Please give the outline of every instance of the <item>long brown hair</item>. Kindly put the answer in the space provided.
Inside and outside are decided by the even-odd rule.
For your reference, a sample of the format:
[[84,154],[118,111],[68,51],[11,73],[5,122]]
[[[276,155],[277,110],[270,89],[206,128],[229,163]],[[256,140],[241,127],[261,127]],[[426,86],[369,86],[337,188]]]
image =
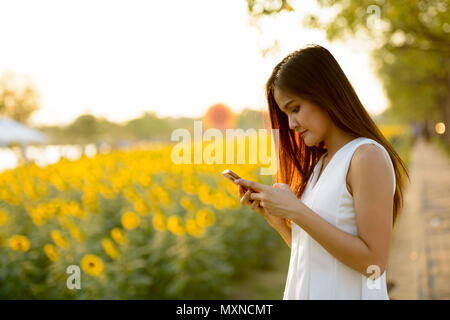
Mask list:
[[298,197],[302,195],[315,165],[323,154],[327,151],[324,141],[313,147],[307,146],[296,131],[289,128],[288,119],[278,106],[274,98],[274,89],[278,88],[296,95],[315,104],[327,112],[334,124],[343,131],[355,137],[365,137],[373,139],[385,147],[390,156],[394,167],[396,180],[396,188],[394,196],[393,224],[403,206],[403,193],[405,181],[404,174],[409,177],[405,164],[386,138],[385,138],[360,101],[354,89],[336,60],[328,50],[318,45],[308,45],[303,48],[295,51],[284,58],[281,62],[277,64],[266,84],[265,92],[269,110],[269,116],[272,129],[279,129],[279,163],[278,170],[275,176],[275,181],[288,184]]

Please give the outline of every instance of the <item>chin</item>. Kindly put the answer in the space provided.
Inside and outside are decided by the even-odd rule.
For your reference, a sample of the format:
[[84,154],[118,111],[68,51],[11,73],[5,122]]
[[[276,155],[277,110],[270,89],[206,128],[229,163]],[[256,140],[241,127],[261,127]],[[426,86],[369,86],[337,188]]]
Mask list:
[[306,138],[305,140],[304,138],[304,143],[309,147],[314,147],[314,146],[318,147],[322,141],[322,140],[313,139],[309,138],[311,139]]
[[316,145],[314,144],[316,143],[311,143],[311,141],[309,136],[309,132],[307,132],[305,137],[304,135],[302,138],[306,146],[307,145],[309,147]]

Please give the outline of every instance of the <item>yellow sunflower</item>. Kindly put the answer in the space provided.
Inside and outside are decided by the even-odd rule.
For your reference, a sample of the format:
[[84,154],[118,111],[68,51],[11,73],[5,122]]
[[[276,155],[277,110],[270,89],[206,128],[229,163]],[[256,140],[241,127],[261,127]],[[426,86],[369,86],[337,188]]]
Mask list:
[[138,227],[140,223],[140,219],[138,215],[130,211],[126,211],[122,216],[121,221],[124,228],[129,229],[134,229]]
[[113,228],[110,233],[111,235],[111,236],[116,243],[121,245],[126,243],[126,238],[124,234],[120,228]]
[[68,246],[68,242],[66,238],[63,236],[59,230],[52,230],[50,236],[51,234],[51,237],[54,242],[58,247],[65,248]]
[[48,258],[52,261],[57,261],[59,258],[59,254],[56,247],[54,245],[50,244],[46,244],[44,247],[44,251]]
[[195,207],[191,200],[187,197],[183,197],[180,199],[180,203],[183,208],[188,211],[191,211],[195,209]]
[[92,276],[97,276],[101,275],[104,269],[104,265],[102,261],[98,256],[91,254],[86,254],[82,259],[80,263],[83,271]]
[[167,222],[167,227],[169,231],[170,231],[176,235],[182,235],[185,233],[185,229],[181,220],[180,217],[176,216],[177,215],[174,215],[170,216]]
[[25,252],[29,250],[30,246],[30,243],[27,237],[22,235],[16,234],[9,239],[9,244],[12,249],[17,251],[21,251]]
[[215,222],[215,218],[214,214],[211,210],[207,209],[199,209],[201,210],[197,211],[196,218],[196,220],[199,226],[203,227],[207,227],[211,225]]
[[165,222],[165,218],[163,214],[155,214],[152,220],[153,225],[155,229],[159,231],[163,231],[166,229]]
[[139,200],[134,203],[134,209],[140,214],[146,216],[144,215],[148,215],[149,211],[149,209],[146,203],[142,200]]
[[191,235],[197,237],[201,237],[204,233],[204,229],[198,226],[198,225],[195,219],[191,218],[190,217],[187,221],[186,226],[187,232]]
[[75,226],[71,226],[69,229],[69,231],[70,235],[74,238],[79,242],[83,242],[84,240],[84,236],[80,229],[79,228]]
[[102,240],[102,246],[104,250],[111,259],[116,260],[119,256],[119,252],[114,245],[111,240],[110,240],[106,238]]

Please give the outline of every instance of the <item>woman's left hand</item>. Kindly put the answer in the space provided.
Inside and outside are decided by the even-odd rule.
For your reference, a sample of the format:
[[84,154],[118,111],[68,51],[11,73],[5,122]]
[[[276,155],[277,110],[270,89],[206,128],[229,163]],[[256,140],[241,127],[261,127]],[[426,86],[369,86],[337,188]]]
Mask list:
[[305,205],[297,197],[287,184],[276,183],[273,187],[257,183],[253,181],[242,179],[234,181],[237,184],[256,191],[250,195],[251,199],[260,201],[260,205],[270,214],[282,218],[291,219],[300,212]]

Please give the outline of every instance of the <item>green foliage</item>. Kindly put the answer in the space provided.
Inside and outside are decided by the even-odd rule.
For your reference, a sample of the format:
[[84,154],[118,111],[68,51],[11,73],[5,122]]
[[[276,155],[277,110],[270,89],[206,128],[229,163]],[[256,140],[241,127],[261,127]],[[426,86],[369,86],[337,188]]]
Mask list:
[[[332,10],[336,14],[325,22],[320,16],[308,12],[303,23],[307,27],[325,30],[328,41],[343,40],[364,35],[376,43],[376,48],[373,53],[373,58],[377,67],[377,73],[381,78],[392,110],[391,114],[399,120],[414,121],[426,119],[450,123],[450,19],[449,2],[445,0],[424,0],[402,1],[372,0],[349,0],[345,1],[329,0],[317,0],[322,10]],[[263,1],[265,6],[274,6],[278,1]],[[450,145],[450,134],[448,129],[445,134],[446,140]],[[271,14],[278,13],[282,10],[272,11]],[[247,0],[249,6],[253,1]],[[255,13],[248,12],[253,17]]]
[[146,139],[150,138],[157,139],[166,138],[169,131],[170,133],[170,129],[166,121],[160,118],[154,113],[146,113],[138,119],[134,119],[130,121],[125,125],[125,129],[131,133],[135,137],[139,139]]
[[259,128],[264,128],[264,124],[266,128],[270,128],[269,118],[267,113],[264,113],[260,111],[249,109],[245,109],[237,116],[236,127],[239,128],[246,129],[253,128],[257,130]]

